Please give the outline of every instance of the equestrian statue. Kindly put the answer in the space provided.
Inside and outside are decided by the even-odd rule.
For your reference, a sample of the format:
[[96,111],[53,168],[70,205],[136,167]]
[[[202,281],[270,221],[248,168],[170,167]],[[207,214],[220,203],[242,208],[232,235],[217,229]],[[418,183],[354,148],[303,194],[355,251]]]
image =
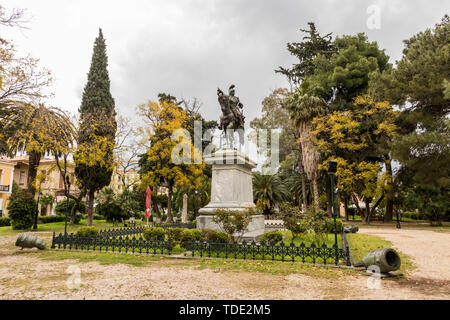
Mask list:
[[230,85],[228,95],[225,95],[222,90],[218,88],[217,92],[219,104],[220,104],[222,112],[222,116],[220,116],[220,120],[219,129],[223,131],[222,135],[225,137],[228,146],[233,147],[234,137],[234,130],[238,130],[239,138],[239,142],[241,146],[244,142],[244,123],[245,118],[242,113],[243,105],[240,101],[238,97],[235,96],[235,85]]

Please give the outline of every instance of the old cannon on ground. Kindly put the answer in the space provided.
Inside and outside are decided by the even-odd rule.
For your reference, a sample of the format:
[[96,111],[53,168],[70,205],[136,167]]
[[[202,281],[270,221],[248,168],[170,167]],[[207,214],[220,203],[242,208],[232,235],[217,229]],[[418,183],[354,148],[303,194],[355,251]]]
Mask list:
[[41,250],[45,249],[46,245],[44,241],[31,234],[27,234],[23,233],[18,235],[18,237],[15,244],[17,246],[22,248],[20,249],[27,248],[33,248],[35,247]]
[[357,225],[352,225],[344,227],[343,231],[346,233],[356,233],[360,230],[359,229]]
[[370,252],[364,257],[362,261],[357,262],[353,265],[356,267],[363,267],[367,268],[371,267],[370,269],[374,272],[378,270],[374,270],[373,266],[378,267],[380,273],[386,273],[400,269],[401,261],[400,257],[396,251],[390,248],[384,248],[386,249],[381,249]]

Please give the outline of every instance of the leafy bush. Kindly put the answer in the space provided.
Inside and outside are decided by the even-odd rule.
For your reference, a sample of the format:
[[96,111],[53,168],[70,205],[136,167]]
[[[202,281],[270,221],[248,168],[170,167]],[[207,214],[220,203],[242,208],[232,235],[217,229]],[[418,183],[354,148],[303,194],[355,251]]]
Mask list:
[[185,248],[188,242],[198,241],[202,239],[202,231],[195,229],[184,229],[181,233],[180,245]]
[[[76,224],[80,223],[81,217],[82,219],[82,214],[86,212],[86,205],[82,200],[77,207],[77,203],[74,199],[70,198],[69,201],[69,215],[68,219],[70,219],[72,214],[74,214],[73,221]],[[55,211],[56,215],[64,216],[66,215],[67,207],[67,200],[62,200],[57,203],[55,207]]]
[[[328,233],[334,233],[334,219],[332,218],[327,218],[326,221],[325,232]],[[341,233],[343,229],[343,225],[342,220],[338,219],[336,219],[336,225],[337,233]]]
[[[324,210],[317,210],[312,206],[308,211],[306,215],[308,220],[309,229],[314,231],[315,241],[317,245],[321,245],[326,239],[328,235],[330,228],[334,233],[334,224],[333,220],[328,217]],[[332,221],[330,224],[329,220]]]
[[36,213],[37,204],[32,194],[24,190],[17,190],[15,194],[11,196],[12,199],[9,203],[7,208],[9,213],[9,219],[10,217],[13,229],[29,229],[33,225],[35,213]]
[[93,216],[93,220],[105,220],[105,217],[102,215],[98,214],[94,214]]
[[65,220],[65,215],[51,215],[47,216],[40,216],[37,220],[44,224],[47,223],[60,222],[64,222]]
[[281,209],[283,222],[285,227],[291,232],[294,239],[300,234],[305,233],[309,227],[309,223],[306,215],[301,213],[299,208],[291,206],[287,204],[283,204]]
[[11,219],[8,217],[0,217],[0,227],[9,226],[11,225]]
[[91,226],[83,226],[85,227],[80,227],[77,231],[77,235],[83,237],[94,237],[99,236],[99,230],[97,227]]
[[406,211],[401,213],[402,218],[407,218],[415,220],[424,220],[425,216],[423,213],[419,212],[410,212]]
[[282,241],[283,237],[281,232],[279,231],[271,231],[262,235],[259,239],[259,241],[264,241],[269,244],[272,245],[274,245],[281,241]]
[[127,220],[128,216],[124,211],[122,207],[118,201],[114,200],[115,201],[106,202],[102,202],[97,204],[96,209],[97,213],[105,217],[106,220],[110,222],[113,221],[121,221],[121,219]]
[[214,229],[203,229],[202,232],[202,239],[205,241],[220,243],[224,243],[229,242],[229,238],[227,234],[223,232],[212,230]]
[[145,239],[148,240],[157,240],[161,241],[165,239],[166,232],[163,228],[157,227],[149,227],[144,229],[144,233],[143,234]]
[[181,233],[182,233],[184,229],[182,228],[167,228],[166,231],[168,238],[169,238],[174,241],[181,241]]
[[215,215],[212,220],[213,222],[217,223],[222,230],[227,234],[230,239],[236,233],[238,233],[238,240],[241,238],[245,230],[249,224],[251,220],[251,216],[253,213],[253,211],[237,211],[221,209],[217,209],[219,210],[215,210]]

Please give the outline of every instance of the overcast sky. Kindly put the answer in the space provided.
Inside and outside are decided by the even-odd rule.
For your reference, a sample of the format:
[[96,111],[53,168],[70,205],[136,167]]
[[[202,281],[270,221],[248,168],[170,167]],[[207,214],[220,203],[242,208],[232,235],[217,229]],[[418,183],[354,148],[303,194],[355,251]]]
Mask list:
[[[301,35],[298,29],[306,27],[308,22],[313,21],[322,34],[331,32],[335,35],[366,33],[371,41],[377,40],[381,48],[385,48],[393,63],[400,58],[403,47],[402,40],[439,22],[443,15],[450,12],[450,0],[413,1],[409,0],[370,1],[358,0],[317,0],[313,1],[289,0],[266,1],[260,0],[188,0],[106,1],[84,0],[70,1],[58,0],[20,1],[2,0],[1,4],[7,9],[26,8],[31,19],[26,30],[16,30],[1,28],[2,37],[12,40],[21,53],[29,53],[40,60],[41,66],[49,68],[55,79],[52,89],[55,95],[49,103],[76,113],[79,106],[90,63],[94,40],[101,26],[106,39],[112,95],[115,99],[117,111],[127,116],[136,118],[135,111],[136,106],[149,100],[156,100],[158,92],[170,93],[178,98],[191,99],[195,97],[203,102],[202,113],[207,119],[217,119],[220,111],[216,94],[217,86],[226,91],[230,84],[236,84],[236,94],[243,101],[247,123],[261,112],[261,100],[275,88],[289,86],[283,76],[273,72],[279,66],[289,66],[295,61],[286,51],[286,43],[299,40]],[[370,15],[367,10],[370,5],[377,5],[380,9],[380,29],[369,29],[366,22]]]

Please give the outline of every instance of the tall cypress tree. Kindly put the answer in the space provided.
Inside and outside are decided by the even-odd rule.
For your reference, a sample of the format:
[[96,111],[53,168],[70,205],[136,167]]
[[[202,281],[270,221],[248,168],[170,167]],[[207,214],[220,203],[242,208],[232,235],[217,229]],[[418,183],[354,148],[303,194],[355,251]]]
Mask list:
[[107,67],[108,66],[105,41],[101,29],[99,29],[99,34],[95,41],[90,68],[88,75],[88,80],[83,93],[81,105],[79,109],[80,116],[78,136],[78,146],[74,156],[76,165],[75,172],[82,191],[86,194],[88,206],[88,225],[92,225],[94,197],[97,191],[110,184],[113,167],[113,151],[117,126],[116,120],[115,103],[110,91],[110,82]]

